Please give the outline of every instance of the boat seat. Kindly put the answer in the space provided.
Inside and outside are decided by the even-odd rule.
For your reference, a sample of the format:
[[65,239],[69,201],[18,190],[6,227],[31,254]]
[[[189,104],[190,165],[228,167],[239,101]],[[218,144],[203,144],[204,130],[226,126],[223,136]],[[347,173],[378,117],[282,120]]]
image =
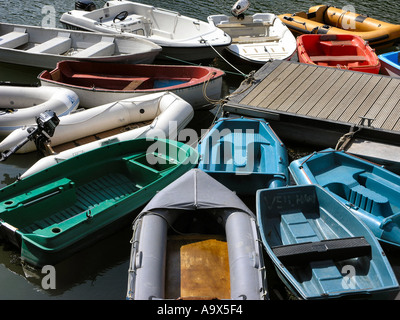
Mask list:
[[0,36],[0,47],[5,48],[16,48],[27,43],[28,43],[29,37],[28,33],[26,33],[26,29],[24,28],[14,28],[14,31]]
[[278,41],[282,38],[278,36],[271,36],[259,37],[255,37],[239,36],[241,37],[232,38],[232,42],[235,43],[245,44],[248,43],[258,43],[276,41]]
[[143,77],[145,78],[140,78],[132,80],[129,84],[124,87],[123,90],[126,91],[134,90],[136,89],[146,81],[150,79],[151,78],[147,78]]
[[85,49],[80,51],[73,56],[76,57],[87,57],[106,56],[111,56],[115,53],[115,49],[114,38],[107,37],[103,37],[100,42],[97,43]]
[[367,61],[367,58],[363,56],[356,56],[344,55],[342,56],[310,56],[310,59],[314,62],[330,62],[328,61],[337,62],[346,62],[344,61],[351,62],[360,62]]
[[71,44],[72,42],[70,36],[70,34],[65,32],[59,32],[57,37],[55,37],[36,46],[28,50],[27,51],[27,52],[34,53],[36,53],[59,54],[61,54],[67,51],[71,48]]
[[380,194],[376,193],[376,192],[361,185],[357,185],[350,188],[350,192],[347,200],[351,203],[360,208],[368,212],[377,216],[385,215],[385,212],[391,212],[390,204],[388,198]]
[[353,46],[353,42],[350,40],[332,40],[328,41],[320,41],[321,46],[322,45],[329,46]]
[[184,245],[180,248],[181,294],[181,298],[188,298],[216,299],[231,299],[229,264],[228,246],[227,242],[215,239],[209,239],[202,241],[198,241]]
[[286,265],[295,265],[307,263],[312,261],[327,260],[342,260],[364,256],[367,256],[371,254],[371,247],[367,240],[363,237],[350,237],[352,238],[333,239],[314,242],[299,243],[295,244],[276,246],[272,248],[272,250],[279,260]]
[[152,35],[157,36],[159,36],[163,38],[173,39],[173,34],[171,32],[163,31],[165,30],[155,29],[153,27],[152,31]]

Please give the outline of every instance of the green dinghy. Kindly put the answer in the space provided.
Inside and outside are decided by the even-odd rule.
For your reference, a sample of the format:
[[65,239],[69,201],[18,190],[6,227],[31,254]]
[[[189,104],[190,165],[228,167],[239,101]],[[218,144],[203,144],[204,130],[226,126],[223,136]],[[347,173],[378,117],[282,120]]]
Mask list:
[[18,181],[0,190],[0,236],[16,245],[21,251],[21,259],[35,266],[57,263],[77,251],[113,232],[131,217],[131,213],[145,204],[159,191],[197,164],[198,154],[194,149],[180,142],[158,139],[136,139],[107,145],[66,160],[26,178]]

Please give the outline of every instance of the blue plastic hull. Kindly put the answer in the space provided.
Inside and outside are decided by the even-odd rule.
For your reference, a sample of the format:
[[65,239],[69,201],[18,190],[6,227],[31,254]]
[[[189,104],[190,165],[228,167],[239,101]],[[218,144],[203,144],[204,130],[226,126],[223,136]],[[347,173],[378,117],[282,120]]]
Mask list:
[[217,121],[216,123],[202,140],[199,146],[200,159],[199,168],[207,173],[230,189],[241,195],[254,195],[258,189],[284,186],[288,184],[289,180],[287,151],[284,145],[266,121],[262,119],[252,119],[240,117],[242,118],[223,118]]
[[399,286],[393,271],[378,241],[367,227],[349,211],[350,209],[337,200],[332,194],[319,186],[313,185],[307,185],[259,190],[256,197],[258,225],[264,246],[284,282],[300,299],[334,299],[343,298],[354,299],[358,298],[367,299],[393,299],[399,291]]
[[333,194],[339,200],[351,208],[351,212],[361,219],[370,229],[379,240],[397,247],[400,246],[400,176],[393,173],[377,165],[346,153],[342,151],[336,151],[332,149],[327,149],[292,162],[289,168],[294,180],[298,184],[317,184],[325,188]]
[[400,51],[395,51],[397,52],[390,52],[379,55],[378,57],[381,62],[381,73],[384,74],[396,77],[400,77]]

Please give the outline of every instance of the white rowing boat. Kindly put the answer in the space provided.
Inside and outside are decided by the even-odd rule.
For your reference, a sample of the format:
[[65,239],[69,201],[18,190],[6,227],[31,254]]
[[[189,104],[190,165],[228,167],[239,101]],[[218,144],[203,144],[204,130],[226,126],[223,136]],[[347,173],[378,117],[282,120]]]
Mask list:
[[101,34],[97,34],[89,32],[68,30],[55,28],[47,28],[32,26],[12,24],[0,23],[0,61],[3,62],[42,68],[54,68],[59,61],[66,60],[95,61],[121,63],[152,63],[157,55],[161,52],[162,48],[148,40],[134,37],[126,37],[119,35]]
[[212,24],[196,19],[181,15],[180,13],[148,5],[129,1],[120,0],[116,1],[106,1],[104,7],[90,11],[82,10],[72,10],[65,13],[61,16],[60,21],[68,28],[99,32],[113,34],[122,34],[150,40],[159,45],[163,48],[162,56],[167,56],[188,61],[193,61],[211,59],[217,56],[216,51],[221,51],[231,43],[231,38]]
[[245,61],[260,65],[272,60],[289,60],[296,51],[296,39],[288,28],[272,13],[258,13],[251,16],[246,16],[242,19],[232,16],[222,15],[212,15],[208,17],[208,21],[212,23],[219,28],[231,36],[232,40],[232,44],[226,48],[229,53]]

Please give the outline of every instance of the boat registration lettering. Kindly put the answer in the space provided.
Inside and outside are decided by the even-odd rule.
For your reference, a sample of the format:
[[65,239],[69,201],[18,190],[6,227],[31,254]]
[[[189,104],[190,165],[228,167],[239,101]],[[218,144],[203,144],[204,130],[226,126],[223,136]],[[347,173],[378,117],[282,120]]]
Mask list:
[[294,208],[300,205],[304,206],[305,205],[313,205],[317,203],[316,195],[311,193],[299,193],[295,192],[297,193],[277,194],[273,195],[272,197],[268,197],[267,202],[267,206],[269,210],[273,209],[277,210]]

